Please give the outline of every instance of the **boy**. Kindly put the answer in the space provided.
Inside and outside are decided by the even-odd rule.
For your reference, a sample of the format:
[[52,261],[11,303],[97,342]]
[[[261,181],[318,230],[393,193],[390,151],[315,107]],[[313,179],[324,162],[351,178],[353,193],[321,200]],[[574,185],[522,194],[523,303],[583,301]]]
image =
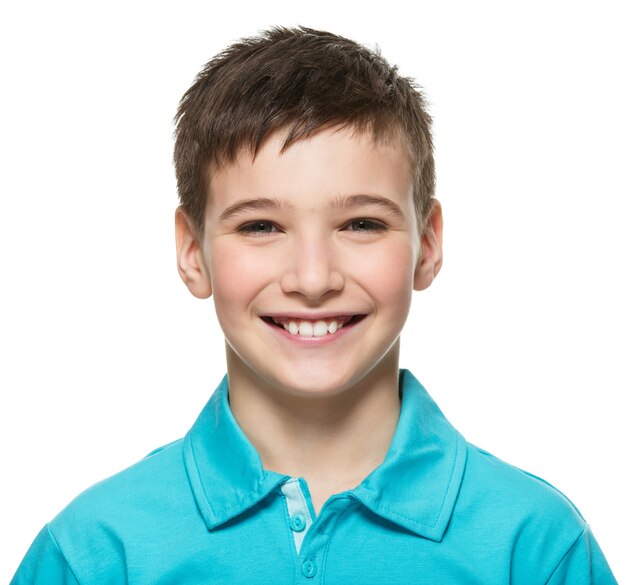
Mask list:
[[14,584],[199,583],[427,583],[608,584],[616,582],[590,530],[575,508],[556,489],[464,442],[409,371],[398,371],[399,336],[409,310],[412,291],[428,288],[441,267],[442,215],[434,194],[434,169],[429,119],[419,92],[381,57],[341,37],[308,29],[276,29],[233,45],[206,65],[181,102],[177,118],[175,159],[181,205],[175,216],[178,270],[192,294],[203,299],[212,296],[225,337],[228,373],[185,438],[155,451],[142,462],[83,493],[39,534],[14,578]]

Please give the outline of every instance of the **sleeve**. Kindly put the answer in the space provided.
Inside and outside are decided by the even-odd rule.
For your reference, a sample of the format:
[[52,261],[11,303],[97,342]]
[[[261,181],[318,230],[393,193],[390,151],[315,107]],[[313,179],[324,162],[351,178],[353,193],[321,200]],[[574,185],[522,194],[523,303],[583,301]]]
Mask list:
[[546,585],[618,585],[601,550],[588,525],[585,525],[583,532],[562,559],[550,578]]
[[80,585],[73,573],[49,529],[46,525],[38,535],[29,549],[12,580],[9,585]]

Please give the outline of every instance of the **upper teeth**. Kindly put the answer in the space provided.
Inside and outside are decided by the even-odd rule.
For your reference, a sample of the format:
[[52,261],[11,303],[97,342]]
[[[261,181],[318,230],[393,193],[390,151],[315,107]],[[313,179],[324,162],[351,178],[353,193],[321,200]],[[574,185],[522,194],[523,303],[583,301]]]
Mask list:
[[300,321],[290,320],[282,321],[279,324],[292,335],[299,335],[303,337],[322,337],[328,334],[333,334],[339,329],[343,328],[343,322],[337,320],[323,321],[325,320],[311,321]]

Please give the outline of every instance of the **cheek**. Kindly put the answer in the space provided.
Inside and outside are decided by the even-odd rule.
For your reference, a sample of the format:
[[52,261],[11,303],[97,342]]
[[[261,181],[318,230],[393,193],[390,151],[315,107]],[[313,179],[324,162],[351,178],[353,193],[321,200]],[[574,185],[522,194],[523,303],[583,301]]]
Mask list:
[[368,289],[372,297],[378,302],[380,311],[396,312],[399,314],[408,312],[412,296],[415,261],[415,252],[413,246],[405,242],[391,242],[387,245],[379,247],[367,253],[355,255],[353,261],[354,265],[358,267],[358,277],[363,287]]
[[265,281],[265,272],[259,269],[259,262],[255,255],[246,253],[239,248],[223,244],[215,243],[212,247],[211,263],[209,267],[215,303],[227,311],[236,307],[241,311],[242,304],[247,304],[262,287]]

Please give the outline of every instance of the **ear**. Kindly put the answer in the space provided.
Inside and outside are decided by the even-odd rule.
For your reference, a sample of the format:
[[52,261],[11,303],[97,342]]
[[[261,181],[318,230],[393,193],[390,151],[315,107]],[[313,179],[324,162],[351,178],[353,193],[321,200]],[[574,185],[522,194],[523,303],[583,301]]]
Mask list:
[[191,222],[180,207],[176,210],[175,219],[175,224],[177,259],[178,271],[183,281],[194,296],[203,299],[210,297],[212,293],[210,276],[205,265],[201,247],[196,231]]
[[433,200],[432,206],[429,214],[424,224],[420,238],[420,253],[414,276],[414,290],[419,291],[426,289],[432,284],[441,267],[442,261],[442,239],[443,223],[441,205],[437,200]]

